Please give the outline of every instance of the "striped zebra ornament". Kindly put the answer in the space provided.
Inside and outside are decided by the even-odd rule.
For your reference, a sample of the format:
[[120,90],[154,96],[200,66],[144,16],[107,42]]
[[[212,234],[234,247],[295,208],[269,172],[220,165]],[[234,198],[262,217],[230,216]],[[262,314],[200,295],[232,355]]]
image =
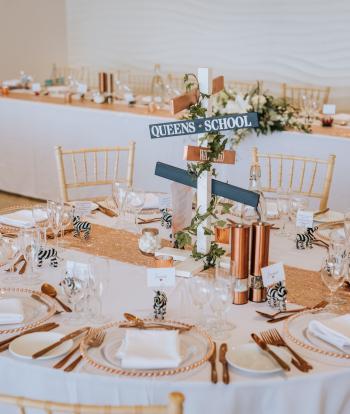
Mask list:
[[167,229],[170,229],[172,226],[172,216],[169,212],[168,209],[161,209],[160,211],[162,215],[161,220],[161,225]]
[[57,250],[54,248],[47,248],[40,247],[37,258],[37,265],[38,267],[42,267],[44,259],[45,260],[50,260],[50,266],[56,268],[58,267],[58,263]]
[[91,231],[91,225],[89,222],[85,221],[80,221],[80,217],[78,216],[74,216],[73,219],[73,228],[74,226],[73,235],[75,237],[80,237],[80,233],[83,233],[83,236],[85,240],[89,238]]
[[302,249],[311,248],[313,247],[313,243],[316,239],[316,238],[314,234],[317,230],[318,228],[317,226],[313,228],[307,228],[307,230],[303,233],[298,233],[296,237],[296,247],[298,250]]
[[166,313],[167,297],[165,293],[165,292],[157,290],[155,293],[154,300],[153,311],[154,309],[154,317],[157,319],[164,319]]
[[268,288],[267,293],[267,301],[269,305],[270,306],[274,308],[278,308],[281,310],[286,310],[286,306],[287,290],[285,286],[284,287],[284,282],[279,282],[274,285]]

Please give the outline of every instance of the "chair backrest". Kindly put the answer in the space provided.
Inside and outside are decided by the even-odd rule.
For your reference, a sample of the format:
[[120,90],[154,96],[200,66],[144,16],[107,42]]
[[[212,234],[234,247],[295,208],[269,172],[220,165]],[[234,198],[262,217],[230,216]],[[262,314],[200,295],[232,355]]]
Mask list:
[[228,80],[225,84],[226,89],[231,93],[238,93],[242,95],[243,95],[249,92],[254,88],[255,88],[259,85],[260,90],[263,91],[263,81],[245,82],[247,81],[239,81],[231,80],[233,81]]
[[26,414],[28,408],[42,410],[43,414],[63,413],[78,414],[183,414],[184,396],[182,393],[174,392],[169,395],[169,400],[167,405],[129,406],[107,406],[89,405],[73,404],[57,403],[49,401],[37,400],[19,397],[0,395],[0,403],[18,407],[19,411],[19,414]]
[[323,105],[328,103],[330,92],[330,87],[319,87],[297,86],[293,86],[282,83],[281,86],[281,90],[282,98],[287,102],[298,109],[302,108],[302,101],[305,96],[310,100],[316,102],[317,108],[322,109]]
[[252,162],[260,165],[262,173],[262,190],[265,192],[277,192],[278,188],[283,187],[288,189],[294,193],[320,200],[319,207],[320,210],[327,208],[332,179],[334,170],[336,155],[329,155],[328,160],[280,154],[260,154],[255,146],[252,150]]
[[[70,201],[69,190],[92,187],[110,185],[114,182],[123,182],[132,187],[134,168],[135,142],[130,142],[128,146],[124,147],[120,146],[116,147],[83,149],[73,150],[64,150],[59,146],[55,147],[61,197],[63,201]],[[121,162],[120,157],[121,153],[126,153],[127,157],[124,163],[126,167],[124,178],[119,176]]]

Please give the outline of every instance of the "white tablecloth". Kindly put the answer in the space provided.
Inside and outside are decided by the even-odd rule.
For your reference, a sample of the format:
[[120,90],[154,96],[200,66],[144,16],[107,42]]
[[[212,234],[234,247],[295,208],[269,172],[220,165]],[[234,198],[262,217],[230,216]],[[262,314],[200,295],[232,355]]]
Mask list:
[[[219,382],[216,386],[210,383],[210,368],[208,363],[198,369],[179,376],[149,379],[134,379],[106,375],[83,364],[76,371],[69,373],[51,369],[54,361],[38,362],[26,361],[14,358],[7,352],[0,355],[0,392],[36,398],[85,403],[108,404],[134,404],[165,403],[169,392],[181,390],[186,396],[185,414],[209,413],[232,414],[261,413],[276,414],[280,413],[289,414],[350,413],[350,388],[349,384],[350,366],[342,366],[321,362],[317,356],[313,359],[308,357],[314,366],[314,370],[307,374],[301,373],[293,367],[290,373],[259,377],[244,374],[230,368],[231,382],[228,386],[221,382],[221,364],[218,362]],[[145,268],[119,262],[112,259],[109,276],[110,282],[104,298],[104,312],[112,315],[115,320],[121,319],[124,311],[143,314],[152,311],[153,291],[147,287]],[[227,316],[236,326],[229,341],[229,345],[237,345],[249,342],[250,332],[259,332],[268,328],[263,319],[255,314],[255,309],[270,310],[266,304],[250,304],[237,307],[233,305]],[[271,258],[275,260],[284,260],[291,265],[318,270],[325,250],[317,247],[310,251],[292,252],[292,242],[272,234]],[[169,292],[168,317],[174,319],[188,318],[194,313],[188,297],[188,280],[179,278],[175,289]],[[57,285],[63,274],[62,270],[43,269],[42,273],[45,280]],[[91,256],[75,251],[64,251],[64,258],[85,261]],[[114,220],[97,213],[92,221],[112,225]],[[58,330],[67,332],[75,328],[64,323]],[[11,413],[0,408],[1,413]],[[56,316],[58,323],[62,316]],[[277,328],[282,328],[282,324],[277,324]]]
[[[0,98],[0,190],[11,192],[44,199],[57,199],[59,195],[54,146],[59,145],[67,149],[123,145],[132,140],[136,142],[135,175],[134,183],[136,187],[152,191],[169,191],[170,181],[154,176],[155,163],[160,161],[186,169],[186,163],[183,159],[183,146],[195,141],[195,137],[176,137],[150,140],[149,124],[167,122],[164,118],[113,112],[112,111],[33,102]],[[291,154],[326,159],[329,154],[336,154],[336,163],[329,204],[331,208],[343,211],[348,210],[350,205],[350,188],[348,184],[350,139],[322,135],[293,132],[283,132],[265,136],[250,136],[238,146],[236,165],[218,166],[220,180],[247,188],[251,158],[251,148],[256,145],[262,152]]]

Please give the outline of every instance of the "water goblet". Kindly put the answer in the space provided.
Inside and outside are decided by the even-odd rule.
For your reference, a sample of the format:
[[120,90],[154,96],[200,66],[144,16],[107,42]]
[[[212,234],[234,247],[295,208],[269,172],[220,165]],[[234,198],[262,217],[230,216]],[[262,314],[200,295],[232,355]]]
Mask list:
[[64,204],[55,202],[49,201],[48,200],[47,205],[49,223],[49,227],[51,228],[54,235],[55,240],[55,244],[57,252],[59,247],[58,244],[58,236],[62,226],[62,219],[63,205]]
[[44,246],[46,245],[47,241],[47,230],[49,226],[48,213],[47,209],[47,205],[43,204],[36,204],[32,206],[32,215],[35,226],[41,230],[42,232],[43,238],[43,242]]
[[289,234],[286,228],[287,224],[290,220],[290,198],[289,194],[284,191],[282,190],[284,189],[279,188],[277,192],[277,208],[278,212],[281,222],[280,229],[278,233],[281,237],[289,236]]
[[210,295],[210,283],[208,278],[204,276],[195,276],[189,281],[190,283],[189,288],[190,286],[190,292],[193,303],[196,308],[199,315],[197,322],[200,326],[206,327],[207,323],[206,319],[204,315],[204,307],[208,302]]
[[28,284],[39,283],[41,279],[36,270],[37,266],[37,261],[39,252],[41,247],[41,243],[40,230],[35,228],[29,228],[21,229],[18,236],[20,249],[29,267],[29,271],[23,273],[22,280],[24,284]]
[[127,195],[126,202],[126,210],[132,214],[133,220],[133,225],[137,227],[137,218],[143,207],[145,202],[145,192],[143,191],[134,190],[130,190]]
[[125,221],[125,210],[127,194],[129,190],[129,188],[126,183],[121,183],[117,182],[112,185],[112,196],[118,212],[118,226],[119,224],[122,228]]
[[19,258],[20,254],[20,249],[18,241],[18,237],[14,239],[2,237],[0,235],[0,273],[4,272],[7,276],[2,279],[3,282],[10,284],[18,282],[22,280],[22,277],[15,272],[15,263]]
[[332,311],[338,311],[338,306],[335,300],[335,294],[344,282],[346,274],[347,258],[328,255],[324,260],[322,265],[321,272],[321,278],[323,282],[330,291],[330,302],[325,309]]

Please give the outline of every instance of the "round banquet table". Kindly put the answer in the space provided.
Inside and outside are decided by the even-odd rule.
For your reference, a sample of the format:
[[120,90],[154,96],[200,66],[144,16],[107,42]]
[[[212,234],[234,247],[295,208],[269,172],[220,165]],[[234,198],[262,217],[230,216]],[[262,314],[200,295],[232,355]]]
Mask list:
[[[292,365],[291,372],[264,376],[248,375],[230,367],[230,385],[222,384],[221,364],[217,362],[219,382],[215,385],[210,382],[210,364],[206,363],[197,369],[180,375],[157,378],[131,378],[106,374],[91,367],[83,362],[73,373],[66,373],[61,370],[52,369],[53,361],[31,361],[15,358],[7,351],[0,355],[0,393],[24,396],[32,398],[76,403],[103,404],[140,404],[165,403],[169,392],[179,391],[185,394],[185,414],[206,413],[234,414],[259,413],[307,414],[332,413],[350,413],[350,365],[344,366],[339,363],[321,362],[317,355],[313,359],[308,353],[307,358],[315,368],[307,374],[297,371]],[[109,287],[104,296],[103,311],[117,320],[121,320],[124,311],[136,313],[147,310],[151,313],[153,301],[153,290],[147,287],[146,276],[146,268],[124,263],[110,259]],[[234,323],[235,327],[228,342],[229,346],[248,343],[252,332],[258,333],[269,328],[264,320],[255,313],[256,309],[271,311],[265,303],[259,304],[250,303],[242,306],[232,306],[228,313],[228,319]],[[272,234],[271,251],[270,260],[282,260],[285,264],[318,271],[325,250],[318,247],[308,251],[295,251],[290,240]],[[188,292],[189,279],[177,278],[177,285],[169,294],[168,318],[175,320],[185,316],[189,317],[194,313],[189,298],[178,292]],[[45,280],[57,285],[63,276],[63,271],[46,268],[42,274]],[[86,262],[91,256],[75,250],[64,250],[63,255],[65,259]],[[90,217],[92,222],[112,227],[116,220],[97,213]],[[58,330],[62,332],[69,332],[77,328],[66,324],[61,324]],[[281,331],[282,323],[272,325]],[[11,413],[9,409],[0,408],[1,412]],[[54,318],[60,323],[61,314]]]

